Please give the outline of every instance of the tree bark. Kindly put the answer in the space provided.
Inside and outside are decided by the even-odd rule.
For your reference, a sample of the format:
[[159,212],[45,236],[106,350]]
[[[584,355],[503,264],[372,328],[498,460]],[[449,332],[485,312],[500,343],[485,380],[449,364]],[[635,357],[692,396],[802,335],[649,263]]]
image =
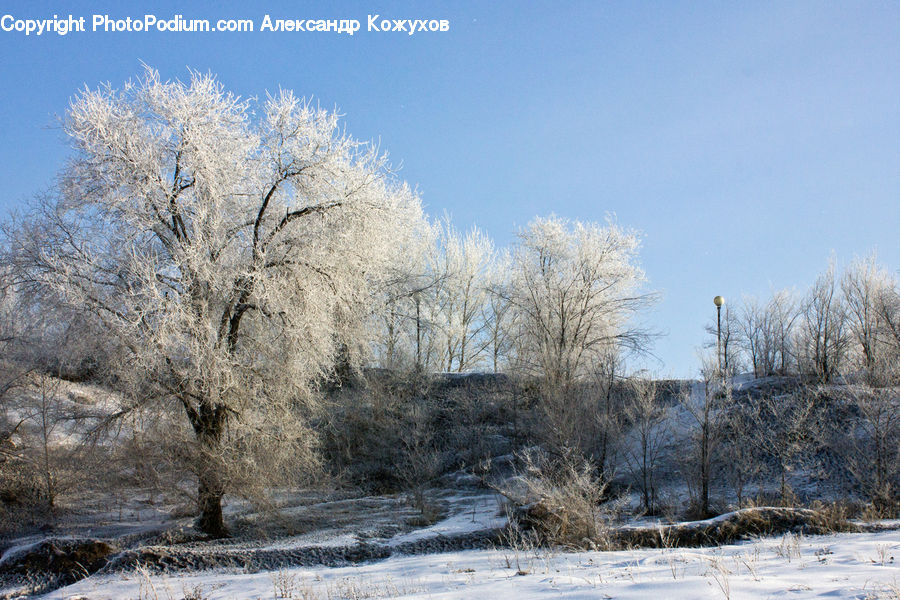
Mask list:
[[215,538],[228,537],[228,531],[224,523],[222,504],[224,492],[221,480],[215,467],[200,471],[198,486],[198,506],[200,513],[197,522],[198,529]]
[[199,530],[215,538],[228,537],[228,531],[224,523],[222,508],[222,500],[224,496],[224,484],[222,480],[221,441],[225,426],[226,411],[223,405],[205,401],[200,403],[198,410],[185,401],[185,407],[199,444],[198,469],[198,503],[199,515],[196,525]]
[[705,414],[705,420],[702,427],[701,454],[701,486],[700,511],[702,514],[702,518],[710,517],[709,502],[710,459],[709,454],[709,431],[708,416]]

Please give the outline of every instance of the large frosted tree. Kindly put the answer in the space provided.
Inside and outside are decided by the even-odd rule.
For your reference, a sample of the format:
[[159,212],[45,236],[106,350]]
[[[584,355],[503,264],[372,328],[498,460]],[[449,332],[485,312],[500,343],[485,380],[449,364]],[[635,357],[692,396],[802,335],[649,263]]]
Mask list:
[[594,223],[571,222],[555,217],[535,219],[520,232],[510,260],[510,281],[506,289],[516,329],[515,361],[524,372],[540,376],[553,388],[566,389],[580,378],[589,375],[610,350],[644,349],[649,336],[631,320],[638,310],[652,303],[653,295],[640,291],[645,276],[637,264],[639,236],[610,222],[605,226]]
[[555,217],[535,219],[520,232],[509,261],[509,280],[503,293],[509,305],[509,320],[514,331],[511,364],[518,371],[538,378],[542,385],[541,400],[545,415],[548,441],[555,450],[566,452],[582,445],[587,425],[596,417],[596,399],[583,392],[583,384],[625,350],[644,350],[649,336],[632,319],[654,298],[640,289],[645,279],[637,263],[638,235],[611,222],[604,226],[594,223],[572,222]]
[[226,534],[220,503],[227,488],[228,440],[243,440],[245,449],[277,436],[250,443],[248,436],[270,422],[281,428],[297,403],[310,401],[315,383],[329,377],[336,364],[365,345],[360,333],[371,290],[381,283],[397,247],[421,225],[421,205],[415,194],[392,177],[384,156],[370,145],[355,141],[340,130],[337,116],[283,90],[259,102],[238,99],[212,76],[192,72],[188,83],[162,81],[151,69],[119,90],[106,86],[77,94],[63,124],[76,152],[60,179],[59,190],[30,220],[19,224],[14,248],[26,282],[51,288],[68,303],[94,315],[123,348],[119,377],[139,375],[143,392],[177,407],[194,433],[193,467],[198,480],[199,528],[213,535]]

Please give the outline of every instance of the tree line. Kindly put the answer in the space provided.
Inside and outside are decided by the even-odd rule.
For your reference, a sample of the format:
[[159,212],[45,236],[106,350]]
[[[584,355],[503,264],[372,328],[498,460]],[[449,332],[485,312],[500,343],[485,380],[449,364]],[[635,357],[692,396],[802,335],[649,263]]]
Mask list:
[[[748,371],[756,377],[779,375],[799,375],[827,384],[840,375],[863,376],[868,383],[881,386],[896,382],[896,366],[900,357],[900,289],[896,274],[878,263],[876,254],[854,260],[841,273],[832,259],[807,292],[800,294],[786,289],[775,292],[767,299],[746,298],[725,307],[722,312],[721,335],[723,368],[730,374]],[[717,336],[716,325],[707,325],[710,336]]]
[[[3,223],[0,277],[0,340],[4,355],[0,399],[29,384],[46,402],[28,418],[43,423],[44,471],[53,490],[50,453],[54,410],[51,377],[100,381],[118,397],[111,415],[82,410],[75,419],[88,422],[95,444],[117,424],[129,423],[130,448],[181,464],[193,477],[200,530],[212,535],[227,534],[221,505],[226,492],[297,483],[355,442],[341,428],[368,427],[373,444],[391,428],[378,428],[379,417],[389,413],[370,381],[365,401],[336,408],[335,398],[376,367],[416,379],[433,372],[503,371],[517,377],[506,414],[516,426],[519,413],[530,415],[535,438],[559,461],[587,460],[591,471],[609,480],[622,431],[639,429],[643,451],[628,458],[641,477],[645,505],[653,504],[652,471],[659,439],[658,394],[643,388],[620,394],[628,354],[647,352],[654,335],[639,324],[640,312],[655,300],[638,262],[640,235],[613,222],[586,223],[554,217],[537,218],[519,231],[511,247],[501,250],[477,227],[461,233],[447,220],[429,220],[416,193],[393,172],[387,157],[371,144],[357,141],[340,128],[339,116],[285,90],[261,100],[236,98],[211,75],[192,73],[189,82],[165,81],[150,68],[122,88],[87,89],[74,96],[63,124],[74,151],[52,190]],[[897,279],[871,259],[855,263],[840,279],[831,266],[799,304],[782,292],[763,305],[748,299],[741,308],[726,306],[723,323],[725,372],[733,375],[746,360],[757,376],[797,373],[828,383],[837,375],[863,373],[874,386],[896,382],[900,313]],[[433,416],[412,405],[399,419],[409,427],[397,445],[408,450],[404,463],[413,480],[432,470],[437,441]],[[706,432],[718,411],[711,405],[691,412]],[[701,480],[708,483],[711,439],[702,445]],[[128,469],[150,479],[149,459]],[[19,425],[10,422],[0,443],[8,442]],[[20,414],[3,405],[7,422]],[[25,460],[25,454],[8,451],[8,459]],[[364,425],[354,418],[364,412],[372,418]]]

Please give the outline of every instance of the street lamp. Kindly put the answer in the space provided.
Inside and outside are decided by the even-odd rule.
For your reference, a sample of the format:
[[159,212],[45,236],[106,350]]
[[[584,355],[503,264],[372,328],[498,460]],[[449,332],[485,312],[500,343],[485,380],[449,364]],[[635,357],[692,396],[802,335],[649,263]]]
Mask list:
[[713,300],[717,310],[717,364],[720,375],[725,375],[722,373],[721,356],[721,308],[725,302],[724,296],[716,295]]

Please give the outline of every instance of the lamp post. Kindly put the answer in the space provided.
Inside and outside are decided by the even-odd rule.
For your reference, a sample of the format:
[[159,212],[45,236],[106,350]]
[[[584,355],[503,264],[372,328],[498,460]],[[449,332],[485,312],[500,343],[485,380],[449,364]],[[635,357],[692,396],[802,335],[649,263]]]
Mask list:
[[717,367],[721,377],[725,378],[722,372],[721,355],[721,308],[725,302],[724,296],[716,295],[713,300],[717,310]]

